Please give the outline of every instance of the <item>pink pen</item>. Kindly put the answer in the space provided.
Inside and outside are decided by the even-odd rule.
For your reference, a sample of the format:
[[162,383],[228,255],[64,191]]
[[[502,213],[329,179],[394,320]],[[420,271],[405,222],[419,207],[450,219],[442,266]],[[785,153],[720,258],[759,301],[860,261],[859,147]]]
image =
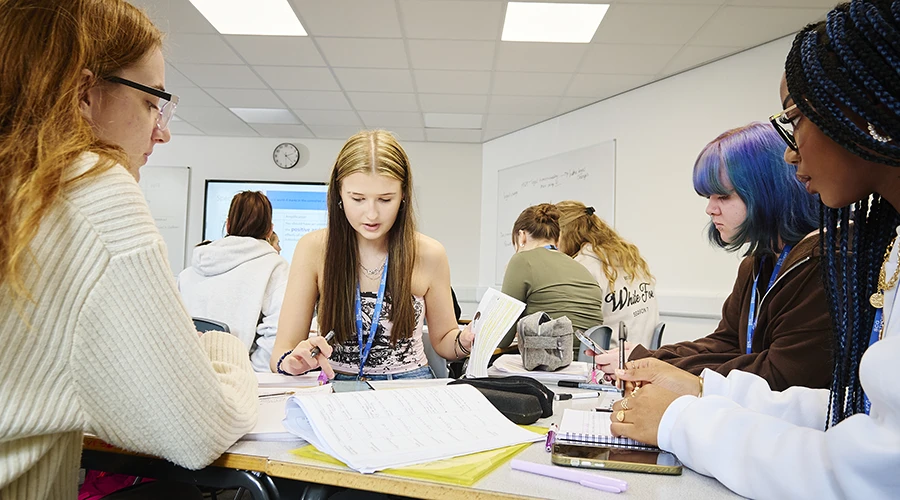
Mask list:
[[318,377],[317,376],[318,385],[324,385],[330,382],[330,381],[327,375],[324,371],[320,371],[320,373]]
[[549,453],[552,449],[553,445],[555,441],[555,436],[558,429],[557,425],[555,423],[551,423],[550,427],[548,431],[546,440],[545,445],[545,450]]

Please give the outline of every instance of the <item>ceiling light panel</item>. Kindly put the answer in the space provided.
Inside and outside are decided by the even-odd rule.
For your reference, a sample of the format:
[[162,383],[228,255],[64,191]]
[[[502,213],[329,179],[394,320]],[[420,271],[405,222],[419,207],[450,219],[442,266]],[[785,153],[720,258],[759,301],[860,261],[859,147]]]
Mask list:
[[424,113],[424,119],[426,128],[459,129],[481,129],[482,121],[482,114],[444,113]]
[[599,25],[609,8],[609,4],[597,4],[509,2],[501,38],[504,41],[573,43],[590,43]]
[[257,0],[250,2],[243,0],[189,0],[197,9],[221,34],[234,35],[307,36],[306,31],[293,11],[287,0]]

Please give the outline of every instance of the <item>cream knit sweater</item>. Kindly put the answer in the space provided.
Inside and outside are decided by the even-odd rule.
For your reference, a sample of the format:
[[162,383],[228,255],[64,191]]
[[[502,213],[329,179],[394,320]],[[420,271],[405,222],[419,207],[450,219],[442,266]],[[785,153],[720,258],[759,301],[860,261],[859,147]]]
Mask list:
[[[34,301],[14,301],[6,284],[0,284],[0,499],[75,498],[83,432],[93,432],[108,442],[127,449],[160,456],[189,468],[201,468],[216,458],[255,424],[257,413],[256,382],[243,344],[232,335],[210,332],[199,338],[177,291],[167,260],[165,247],[136,181],[125,169],[119,166],[74,186],[44,218],[31,247],[34,265],[28,265],[23,276]],[[73,176],[94,166],[97,157],[86,153],[72,169]]]

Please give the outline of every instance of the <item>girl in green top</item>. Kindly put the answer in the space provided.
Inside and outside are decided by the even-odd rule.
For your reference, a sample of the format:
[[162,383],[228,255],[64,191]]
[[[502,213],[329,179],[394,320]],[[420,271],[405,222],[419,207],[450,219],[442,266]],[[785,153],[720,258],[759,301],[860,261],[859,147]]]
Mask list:
[[[502,292],[526,303],[526,307],[523,316],[540,311],[546,312],[553,319],[566,315],[576,329],[585,330],[603,323],[602,308],[602,292],[596,281],[587,269],[567,255],[558,251],[557,247],[560,231],[559,221],[560,212],[555,205],[544,203],[527,208],[519,216],[513,226],[512,239],[516,252],[508,263],[502,286]],[[515,336],[514,326],[499,345],[507,347]]]

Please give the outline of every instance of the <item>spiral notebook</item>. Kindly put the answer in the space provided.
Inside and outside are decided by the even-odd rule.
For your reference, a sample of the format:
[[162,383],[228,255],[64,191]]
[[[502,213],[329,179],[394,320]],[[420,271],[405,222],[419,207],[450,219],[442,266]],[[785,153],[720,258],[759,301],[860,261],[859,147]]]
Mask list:
[[570,409],[565,409],[556,437],[556,441],[574,444],[588,444],[622,448],[631,448],[657,451],[657,447],[627,438],[613,436],[610,429],[610,413]]

